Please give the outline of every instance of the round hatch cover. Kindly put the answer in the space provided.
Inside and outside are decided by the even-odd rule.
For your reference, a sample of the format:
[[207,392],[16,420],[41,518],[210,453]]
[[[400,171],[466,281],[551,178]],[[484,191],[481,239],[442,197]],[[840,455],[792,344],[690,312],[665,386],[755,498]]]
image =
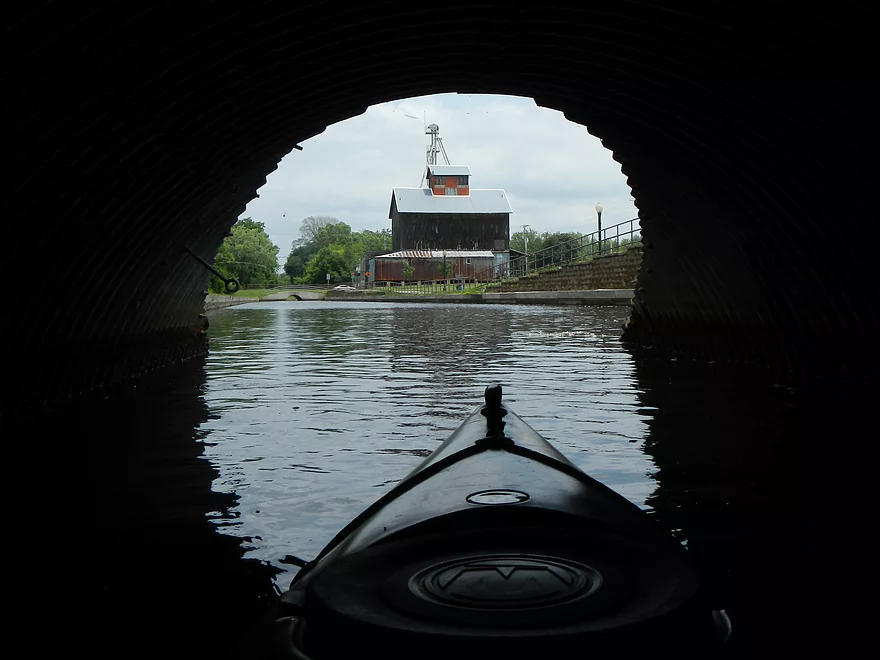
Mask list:
[[524,502],[529,500],[530,496],[526,493],[518,490],[504,489],[492,489],[490,490],[478,491],[467,496],[466,501],[472,504],[489,505],[515,504]]
[[534,555],[509,555],[499,554],[462,558],[429,566],[413,575],[409,582],[410,592],[427,601],[464,608],[495,609],[516,609],[531,608],[563,603],[586,596],[598,589],[602,581],[600,574],[593,568],[567,559]]

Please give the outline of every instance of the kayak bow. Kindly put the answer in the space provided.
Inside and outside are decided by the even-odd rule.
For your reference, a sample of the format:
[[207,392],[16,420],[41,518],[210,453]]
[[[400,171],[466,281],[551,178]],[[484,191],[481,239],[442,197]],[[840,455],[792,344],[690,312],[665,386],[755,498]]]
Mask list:
[[501,402],[501,386],[486,388],[486,402],[408,476],[344,528],[317,557],[299,572],[280,599],[277,627],[279,649],[284,657],[317,660],[361,657],[404,658],[532,658],[577,653],[594,658],[622,658],[668,650],[680,657],[705,654],[720,646],[730,632],[726,614],[711,608],[682,546],[655,526],[639,508],[581,471]]

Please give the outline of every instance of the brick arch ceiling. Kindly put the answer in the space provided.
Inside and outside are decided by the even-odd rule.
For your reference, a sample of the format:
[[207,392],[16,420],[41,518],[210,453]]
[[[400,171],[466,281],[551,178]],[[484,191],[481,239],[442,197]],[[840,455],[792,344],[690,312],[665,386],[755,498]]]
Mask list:
[[15,363],[16,393],[28,401],[48,400],[111,382],[202,350],[196,328],[208,275],[183,246],[210,260],[228,229],[284,154],[327,126],[387,100],[449,91],[525,95],[589,127],[622,163],[640,210],[646,249],[627,338],[661,350],[743,361],[774,361],[804,371],[850,372],[870,356],[850,349],[874,337],[880,324],[870,275],[877,213],[868,202],[878,176],[874,156],[878,143],[871,99],[876,51],[869,30],[877,11],[846,2],[835,3],[832,16],[798,3],[715,2],[686,4],[646,1],[523,4],[449,1],[444,3],[378,2],[148,3],[99,2],[87,13],[74,13],[62,2],[30,3],[6,17],[3,102],[8,138],[3,210],[6,275],[23,281],[7,299],[6,364]]

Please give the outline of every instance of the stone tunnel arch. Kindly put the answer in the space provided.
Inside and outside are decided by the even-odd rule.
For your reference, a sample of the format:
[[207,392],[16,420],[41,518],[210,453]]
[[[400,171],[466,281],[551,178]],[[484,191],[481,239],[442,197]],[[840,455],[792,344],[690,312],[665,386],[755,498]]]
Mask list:
[[[207,259],[281,157],[310,136],[381,101],[452,91],[527,96],[590,128],[620,161],[639,208],[646,249],[627,338],[666,352],[787,367],[803,373],[857,375],[863,364],[876,363],[877,295],[870,289],[875,216],[865,195],[877,181],[877,134],[862,82],[873,78],[875,10],[843,1],[831,17],[793,4],[723,2],[674,12],[659,2],[593,2],[588,4],[511,8],[510,3],[450,1],[441,7],[392,1],[377,5],[271,3],[228,11],[221,3],[136,9],[105,2],[88,15],[71,16],[59,3],[45,2],[8,17],[9,43],[16,47],[4,70],[4,112],[10,140],[4,202],[4,243],[15,247],[7,268],[30,283],[7,300],[5,356],[15,405],[38,405],[130,377],[204,350],[200,318],[208,274],[186,249]],[[28,267],[27,245],[40,242],[40,268]],[[30,292],[51,292],[51,303]]]

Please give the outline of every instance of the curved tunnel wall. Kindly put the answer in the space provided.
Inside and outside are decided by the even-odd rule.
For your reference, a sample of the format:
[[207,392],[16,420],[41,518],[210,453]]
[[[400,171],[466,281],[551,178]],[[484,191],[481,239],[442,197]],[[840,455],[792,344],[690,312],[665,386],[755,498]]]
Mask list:
[[[801,372],[850,376],[878,359],[872,345],[879,323],[872,275],[876,217],[869,195],[877,180],[877,136],[870,98],[876,53],[870,33],[877,11],[842,1],[830,17],[796,3],[719,2],[672,10],[660,2],[591,2],[572,10],[565,4],[516,8],[503,2],[451,2],[437,6],[395,1],[354,6],[338,2],[244,4],[230,11],[224,3],[155,3],[136,9],[124,3],[100,2],[91,13],[73,13],[58,1],[26,6],[6,22],[3,103],[9,142],[3,209],[7,278],[21,280],[7,299],[5,354],[9,400],[36,405],[143,372],[205,349],[199,319],[209,274],[185,249],[211,259],[227,231],[279,161],[295,144],[377,102],[448,91],[525,95],[589,127],[621,163],[639,207],[646,248],[627,339],[665,352],[789,367]],[[436,75],[440,54],[451,75]]]

